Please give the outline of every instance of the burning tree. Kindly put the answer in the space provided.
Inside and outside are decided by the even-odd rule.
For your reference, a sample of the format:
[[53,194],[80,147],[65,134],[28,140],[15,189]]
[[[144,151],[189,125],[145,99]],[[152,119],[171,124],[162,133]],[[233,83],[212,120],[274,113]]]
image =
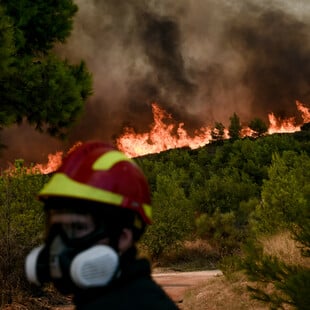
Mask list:
[[236,140],[236,139],[240,138],[241,134],[241,131],[242,127],[240,123],[240,119],[238,115],[235,113],[230,117],[229,134],[229,135],[232,140]]
[[223,140],[225,136],[225,128],[223,124],[219,122],[216,122],[214,127],[211,133],[212,138],[214,141]]
[[255,118],[250,122],[249,127],[250,129],[254,131],[254,136],[257,137],[264,135],[268,130],[268,128],[266,124],[260,119],[259,118]]

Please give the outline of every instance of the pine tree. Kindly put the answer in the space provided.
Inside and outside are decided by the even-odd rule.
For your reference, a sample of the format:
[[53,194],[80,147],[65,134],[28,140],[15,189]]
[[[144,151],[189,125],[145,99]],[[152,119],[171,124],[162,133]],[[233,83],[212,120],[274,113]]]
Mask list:
[[87,98],[92,94],[92,79],[83,61],[75,65],[69,64],[67,60],[62,59],[52,52],[56,43],[63,43],[69,35],[73,26],[73,19],[78,7],[70,0],[59,1],[45,0],[2,0],[0,7],[0,37],[1,41],[0,52],[0,94],[1,100],[0,123],[0,129],[26,120],[38,130],[43,131],[55,136],[62,137],[66,135],[68,130],[82,113]]
[[235,112],[231,118],[230,116],[229,134],[229,135],[232,140],[236,140],[240,138],[242,126],[241,126],[239,117],[238,116]]
[[255,137],[259,137],[263,135],[267,132],[268,128],[264,121],[258,118],[254,118],[250,123],[248,127],[254,131],[254,135]]
[[[293,237],[297,243],[302,255],[309,259],[310,255],[310,189],[309,185],[310,179],[310,157],[304,153],[300,154],[290,151],[285,151],[281,157],[278,153],[274,155],[272,164],[269,169],[269,179],[264,182],[262,190],[262,201],[257,210],[256,218],[259,218],[258,226],[265,234],[280,231],[284,229],[289,229]],[[264,253],[262,245],[259,244],[257,240],[253,240],[246,246],[246,255],[243,265],[251,280],[258,281],[258,286],[249,288],[255,298],[269,303],[272,309],[284,308],[285,304],[291,305],[299,309],[309,309],[310,283],[310,270],[309,265],[294,265],[286,263],[274,256]],[[269,284],[268,291],[265,286],[259,284]]]

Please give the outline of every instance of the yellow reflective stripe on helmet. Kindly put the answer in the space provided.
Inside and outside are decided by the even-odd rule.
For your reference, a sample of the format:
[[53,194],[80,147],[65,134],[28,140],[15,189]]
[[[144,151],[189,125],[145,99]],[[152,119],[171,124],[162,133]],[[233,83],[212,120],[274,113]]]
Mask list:
[[152,218],[152,207],[150,205],[144,204],[142,206],[145,214],[148,219],[151,220]]
[[39,197],[56,196],[68,197],[72,198],[85,199],[117,205],[121,206],[124,196],[117,194],[87,185],[78,182],[73,180],[64,174],[62,173],[55,173],[52,177],[39,193]]
[[127,161],[133,163],[135,166],[135,162],[122,153],[118,151],[111,151],[106,153],[97,159],[93,164],[92,168],[95,170],[109,170],[112,166],[121,161]]
[[[50,180],[37,195],[41,198],[55,196],[61,197],[65,197],[90,200],[120,206],[122,206],[123,201],[124,197],[121,195],[107,191],[103,189],[96,188],[85,184],[80,183],[70,178],[63,173],[57,173],[52,176]],[[152,207],[147,204],[142,204],[142,207],[147,218],[150,220],[152,219]]]

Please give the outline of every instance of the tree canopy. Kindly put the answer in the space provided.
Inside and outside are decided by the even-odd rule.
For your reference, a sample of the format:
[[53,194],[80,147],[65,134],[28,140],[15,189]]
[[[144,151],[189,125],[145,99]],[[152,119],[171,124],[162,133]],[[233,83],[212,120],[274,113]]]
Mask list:
[[[257,139],[250,138],[224,140],[221,144],[216,141],[203,147],[193,150],[186,148],[174,149],[156,154],[151,154],[135,159],[144,172],[149,182],[152,195],[153,224],[149,226],[140,243],[141,249],[158,263],[165,256],[169,261],[171,252],[184,267],[192,260],[197,253],[196,248],[188,252],[185,246],[188,240],[195,241],[203,240],[212,247],[208,254],[201,252],[203,259],[195,267],[206,268],[206,264],[213,267],[220,262],[220,268],[227,274],[238,268],[244,268],[248,275],[254,276],[259,281],[273,285],[275,289],[274,294],[269,296],[270,290],[254,291],[261,299],[277,305],[276,309],[281,308],[280,304],[291,303],[299,309],[309,309],[302,306],[309,298],[309,267],[303,265],[297,266],[260,251],[260,243],[261,237],[269,238],[273,234],[288,230],[297,242],[296,248],[309,260],[310,232],[309,210],[310,194],[309,180],[310,175],[310,130],[302,133],[266,135]],[[36,193],[52,175],[41,175],[34,169],[23,167],[23,161],[15,161],[15,170],[4,173],[0,178],[0,231],[4,237],[0,241],[0,282],[5,283],[0,294],[11,289],[12,295],[17,292],[24,280],[24,272],[21,261],[33,246],[41,242],[40,232],[44,221],[43,211],[35,197]],[[249,247],[249,252],[245,251],[245,246]]]
[[64,43],[73,28],[73,18],[78,8],[71,0],[58,1],[46,0],[24,1],[10,0],[2,0],[0,10],[0,36],[1,40],[0,53],[0,94],[1,98],[0,129],[15,123],[20,123],[25,119],[38,130],[43,131],[55,136],[62,137],[66,135],[67,131],[82,112],[86,99],[92,94],[92,78],[83,61],[77,64],[70,64],[67,60],[59,58],[52,50],[56,43]]
[[256,137],[262,136],[264,134],[268,131],[268,127],[264,121],[258,118],[254,118],[250,123],[249,126],[254,132],[253,136]]
[[240,119],[238,115],[235,112],[231,118],[230,116],[229,134],[230,138],[233,140],[239,139],[241,134],[241,131],[242,127],[240,123]]

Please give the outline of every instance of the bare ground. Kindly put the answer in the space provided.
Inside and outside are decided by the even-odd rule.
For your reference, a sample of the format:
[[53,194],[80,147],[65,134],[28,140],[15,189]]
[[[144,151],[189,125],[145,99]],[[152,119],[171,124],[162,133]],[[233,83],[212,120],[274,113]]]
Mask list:
[[[175,272],[159,270],[154,270],[153,275],[154,280],[161,286],[177,305],[182,310],[244,310],[268,310],[266,306],[250,299],[249,295],[246,291],[246,285],[248,284],[246,280],[242,280],[235,283],[231,283],[225,278],[220,270],[185,272]],[[27,307],[19,305],[12,305],[4,308],[6,310],[28,310]],[[69,305],[48,308],[52,310],[73,310],[75,306]]]
[[153,275],[154,280],[158,283],[175,302],[175,303],[180,304],[183,302],[184,296],[187,291],[205,282],[211,278],[222,276],[222,272],[219,270],[214,270],[210,271],[205,271],[183,272],[166,272],[160,273],[154,272]]
[[[184,296],[187,291],[207,281],[208,279],[220,276],[222,276],[222,272],[219,270],[213,270],[211,271],[206,271],[184,272],[164,272],[154,271],[153,276],[154,280],[159,284],[174,301],[181,309],[184,297]],[[74,308],[71,306],[65,306],[61,307],[54,308],[54,310],[71,310]]]

